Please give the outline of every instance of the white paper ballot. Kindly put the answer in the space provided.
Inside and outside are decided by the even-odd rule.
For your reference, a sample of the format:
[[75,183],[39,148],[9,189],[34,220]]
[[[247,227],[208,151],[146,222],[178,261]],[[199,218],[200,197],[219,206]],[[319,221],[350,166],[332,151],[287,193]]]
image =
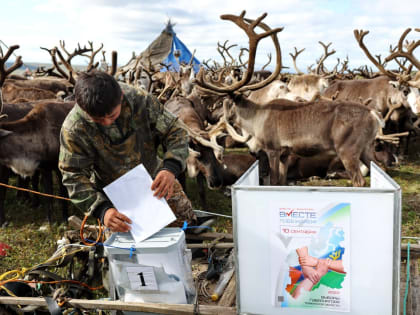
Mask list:
[[152,194],[155,193],[151,190],[152,178],[142,164],[140,164],[128,172],[105,187],[104,190],[106,194],[118,211],[122,213],[132,220],[131,230],[130,231],[136,243],[140,242],[151,236],[176,219],[175,216],[164,198],[159,199]]

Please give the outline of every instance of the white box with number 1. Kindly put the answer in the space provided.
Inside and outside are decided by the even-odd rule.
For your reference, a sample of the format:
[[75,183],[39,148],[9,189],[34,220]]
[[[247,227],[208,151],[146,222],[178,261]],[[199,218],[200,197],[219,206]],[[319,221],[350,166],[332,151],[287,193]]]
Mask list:
[[[109,261],[110,271],[110,290],[111,298],[118,298],[123,301],[158,303],[169,303],[184,304],[192,301],[195,294],[191,269],[191,251],[186,246],[184,231],[178,228],[165,228],[144,241],[135,244],[130,233],[114,233],[105,243],[105,251]],[[136,251],[129,252],[132,246]],[[115,295],[114,289],[118,296]]]

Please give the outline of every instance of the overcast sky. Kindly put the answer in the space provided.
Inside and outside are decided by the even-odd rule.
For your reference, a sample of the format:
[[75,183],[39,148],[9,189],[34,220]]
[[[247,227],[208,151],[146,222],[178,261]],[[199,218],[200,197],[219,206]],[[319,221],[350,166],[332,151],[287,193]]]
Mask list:
[[[194,1],[190,0],[66,0],[18,0],[8,1],[2,0],[0,6],[2,14],[0,21],[0,39],[7,45],[19,44],[21,48],[15,53],[22,56],[24,62],[50,62],[50,55],[39,47],[51,48],[59,45],[59,40],[65,40],[66,46],[71,52],[79,42],[82,46],[93,40],[96,49],[103,42],[108,61],[112,50],[118,51],[118,65],[126,64],[134,51],[137,55],[142,51],[160,34],[169,18],[176,24],[174,28],[179,38],[192,51],[196,49],[196,56],[200,61],[212,58],[220,61],[220,57],[216,51],[217,43],[229,40],[229,44],[238,44],[238,47],[248,47],[246,34],[230,21],[220,20],[220,14],[238,14],[245,9],[249,18],[256,18],[266,11],[268,15],[264,22],[273,28],[284,27],[283,31],[278,34],[281,46],[284,65],[293,68],[292,60],[289,54],[294,51],[294,47],[305,50],[298,58],[298,67],[305,72],[307,67],[323,54],[323,49],[318,42],[332,43],[331,48],[337,51],[326,64],[332,68],[338,58],[342,59],[348,56],[352,68],[371,64],[359,47],[353,35],[353,29],[362,29],[371,31],[363,40],[373,55],[387,55],[390,43],[395,45],[406,28],[419,28],[420,0],[352,0],[243,0],[239,1],[219,0]],[[257,64],[261,65],[266,62],[268,53],[274,51],[270,40],[266,39],[260,43]],[[413,29],[407,38],[412,41],[420,39],[420,33]],[[415,54],[419,57],[420,51]]]

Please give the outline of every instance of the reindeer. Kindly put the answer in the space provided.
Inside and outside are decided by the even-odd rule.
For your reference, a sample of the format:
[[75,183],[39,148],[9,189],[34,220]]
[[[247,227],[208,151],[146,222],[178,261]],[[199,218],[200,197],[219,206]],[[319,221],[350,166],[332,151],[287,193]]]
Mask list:
[[[411,131],[415,133],[420,133],[420,129],[413,121],[417,120],[417,116],[413,113],[412,108],[416,109],[420,104],[420,98],[417,96],[420,85],[420,77],[410,80],[411,67],[405,69],[406,73],[400,74],[386,70],[379,55],[376,60],[371,54],[363,42],[364,37],[370,32],[361,30],[354,30],[354,35],[359,45],[371,62],[378,68],[382,75],[372,79],[350,80],[337,80],[330,85],[322,95],[326,97],[334,97],[338,100],[349,100],[357,102],[364,101],[371,99],[369,106],[377,110],[384,117],[389,113],[389,123],[392,126],[387,126],[388,132],[393,127],[397,132],[406,131]],[[407,52],[402,52],[402,42],[411,29],[407,29],[400,38],[398,46],[398,52],[391,53],[385,60],[389,61],[401,56],[410,60],[415,67],[420,71],[420,64],[413,55],[413,51],[420,43],[419,41],[410,44]]]
[[44,77],[36,78],[29,80],[28,79],[24,80],[19,80],[13,79],[8,77],[7,77],[4,85],[9,84],[23,88],[31,88],[44,90],[49,91],[55,95],[60,92],[67,92],[71,89],[72,85],[65,79],[59,78],[54,78]]
[[303,74],[301,75],[293,76],[287,84],[280,80],[275,80],[264,87],[249,93],[248,98],[253,101],[261,104],[268,103],[273,100],[281,98],[296,101],[308,101],[324,91],[329,86],[328,79],[322,76],[314,74]]
[[27,88],[19,87],[13,84],[11,84],[6,81],[2,89],[3,93],[3,101],[8,103],[17,102],[21,103],[22,99],[29,101],[33,100],[48,99],[56,99],[57,95],[48,90],[41,89],[35,88]]
[[[206,89],[219,93],[223,93],[229,97],[223,102],[227,124],[230,111],[235,115],[235,121],[245,133],[253,137],[247,143],[253,151],[263,149],[275,153],[276,158],[272,156],[270,160],[271,171],[275,178],[279,177],[280,184],[285,184],[287,179],[288,157],[291,153],[307,156],[318,154],[324,152],[333,152],[340,159],[349,175],[354,186],[365,186],[365,181],[359,168],[361,161],[367,165],[372,161],[376,161],[373,153],[374,149],[373,144],[376,135],[382,123],[376,112],[354,102],[342,101],[326,101],[308,102],[303,104],[283,99],[279,99],[263,105],[251,101],[244,96],[245,90],[256,90],[268,84],[278,76],[282,67],[280,46],[276,35],[282,28],[271,29],[261,22],[268,14],[264,14],[255,20],[245,19],[245,10],[240,16],[228,15],[221,15],[222,19],[231,21],[244,30],[249,39],[249,53],[248,68],[241,81],[229,86],[216,86],[204,78],[204,72],[200,71],[197,76],[197,84]],[[256,84],[248,85],[253,73],[257,47],[259,40],[268,36],[272,38],[276,51],[276,69],[269,78]],[[266,31],[258,35],[254,30],[258,25]]]
[[[15,104],[11,105],[5,104],[5,108],[9,108],[14,105],[14,110],[7,113],[10,115],[8,121],[4,120],[0,120],[0,165],[8,167],[17,174],[23,177],[32,177],[39,168],[41,171],[43,180],[44,188],[47,193],[52,193],[52,169],[58,169],[59,135],[62,123],[67,114],[73,106],[75,102],[62,102],[40,101],[27,104]],[[5,80],[7,75],[20,66],[21,61],[21,57],[17,58],[14,65],[7,69],[4,66],[7,59],[18,46],[11,46],[6,54],[0,58],[0,88]],[[4,209],[1,207],[0,218],[1,225],[5,220]],[[51,203],[48,206],[48,219],[51,223]],[[63,209],[63,217],[67,218],[67,204]],[[0,108],[4,107],[0,96]],[[19,107],[23,111],[18,112]],[[62,193],[66,191],[63,188]]]
[[[4,122],[17,120],[24,117],[29,111],[33,109],[33,105],[30,103],[24,103],[12,104],[4,103],[1,114],[4,116],[0,120],[0,122]],[[0,226],[5,222],[5,215],[4,204],[6,191],[6,187],[0,186]],[[8,183],[11,173],[10,169],[4,165],[0,164],[0,182],[4,183]],[[18,177],[18,184],[20,187],[29,185],[28,183],[20,177]]]
[[303,49],[299,50],[299,52],[295,46],[295,54],[290,54],[293,60],[294,67],[298,75],[293,75],[287,84],[280,80],[275,80],[262,88],[249,93],[248,98],[253,101],[261,104],[269,102],[276,99],[283,98],[291,100],[295,100],[308,101],[315,97],[318,94],[323,92],[328,87],[329,83],[328,81],[331,76],[335,75],[336,71],[331,74],[326,73],[326,69],[324,63],[327,57],[335,53],[335,50],[328,52],[328,48],[331,44],[326,45],[322,42],[318,42],[324,47],[324,55],[320,57],[317,63],[317,67],[314,73],[304,74],[298,69],[296,62],[297,56],[305,50]]
[[[43,180],[43,185],[46,193],[52,194],[52,176],[51,169],[55,170],[59,175],[58,166],[59,140],[59,134],[62,123],[75,102],[55,102],[45,101],[37,104],[27,115],[20,119],[13,121],[0,123],[0,164],[7,166],[17,174],[23,177],[30,177],[34,175],[36,170],[40,169]],[[52,222],[52,204],[48,205],[48,221]],[[63,207],[63,219],[67,220],[67,207]],[[66,190],[61,190],[62,195]]]

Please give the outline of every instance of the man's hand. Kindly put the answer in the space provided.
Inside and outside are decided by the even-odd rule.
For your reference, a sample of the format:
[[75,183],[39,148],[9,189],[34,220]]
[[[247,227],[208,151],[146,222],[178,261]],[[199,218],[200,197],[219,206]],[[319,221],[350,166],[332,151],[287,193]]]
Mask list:
[[104,219],[104,223],[106,227],[110,228],[112,232],[127,232],[132,228],[127,224],[131,224],[132,222],[128,217],[121,213],[116,209],[114,208],[110,208],[105,212]]
[[319,274],[314,268],[306,266],[302,266],[302,270],[304,277],[311,281],[314,285],[315,284],[320,280],[320,276]]
[[165,196],[167,200],[172,196],[174,188],[175,179],[175,175],[171,172],[167,170],[161,170],[157,175],[152,184],[151,188],[154,192],[154,196],[157,196],[159,199]]
[[302,266],[306,266],[315,267],[318,263],[318,259],[314,257],[307,255],[309,256],[299,256],[299,264]]

